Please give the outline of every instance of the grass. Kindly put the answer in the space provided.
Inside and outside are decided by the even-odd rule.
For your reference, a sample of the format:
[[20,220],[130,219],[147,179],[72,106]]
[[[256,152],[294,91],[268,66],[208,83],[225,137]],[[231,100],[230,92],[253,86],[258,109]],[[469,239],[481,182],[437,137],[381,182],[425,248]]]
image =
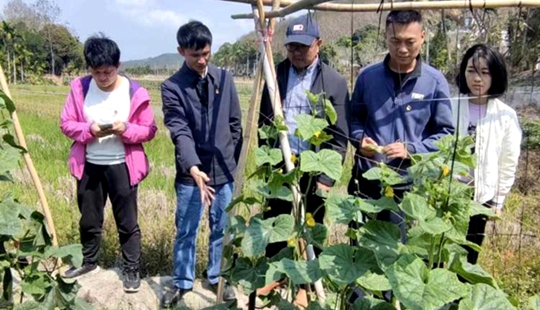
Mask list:
[[[537,206],[540,196],[540,185],[536,185],[540,176],[540,153],[531,152],[529,166],[525,167],[525,156],[522,156],[515,189],[506,202],[503,219],[488,225],[488,230],[480,260],[485,269],[497,277],[503,289],[516,300],[524,301],[528,297],[540,291],[540,243],[538,239],[540,216]],[[22,86],[16,85],[11,88],[31,156],[42,181],[56,226],[59,242],[65,244],[79,242],[78,223],[80,215],[76,205],[75,180],[70,176],[67,164],[68,153],[71,143],[59,130],[59,117],[69,87],[49,86]],[[142,273],[146,275],[169,275],[172,269],[172,246],[175,232],[174,219],[176,200],[173,185],[175,173],[174,160],[174,149],[162,120],[159,90],[152,84],[149,88],[159,130],[155,139],[144,145],[151,164],[151,174],[140,184],[139,197],[140,224],[143,236]],[[102,246],[99,261],[102,266],[108,268],[119,264],[121,259],[116,230],[110,206],[107,207]],[[0,192],[10,191],[25,204],[40,208],[37,194],[23,162],[20,170],[16,172],[16,184],[0,185]],[[199,277],[206,264],[208,227],[205,214],[197,242],[197,270]],[[251,84],[240,82],[237,86],[243,111],[246,116],[251,93]],[[352,160],[349,152],[344,175],[338,186],[343,188],[349,180]],[[343,239],[343,230],[339,227],[331,227],[330,232],[332,242]],[[255,168],[254,157],[249,155],[245,176]]]

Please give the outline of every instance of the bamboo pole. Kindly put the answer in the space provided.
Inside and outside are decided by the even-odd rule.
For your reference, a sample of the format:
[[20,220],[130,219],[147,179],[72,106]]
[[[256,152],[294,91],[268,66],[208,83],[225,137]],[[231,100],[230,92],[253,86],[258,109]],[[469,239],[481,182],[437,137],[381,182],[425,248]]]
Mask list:
[[[509,7],[540,7],[540,0],[465,0],[455,1],[451,0],[441,1],[425,1],[405,2],[375,3],[361,4],[323,3],[319,0],[315,0],[320,4],[300,7],[299,1],[283,0],[281,6],[286,8],[279,11],[266,12],[267,18],[284,17],[287,15],[303,9],[310,9],[322,11],[345,12],[371,12],[397,10],[407,10],[411,9],[418,10],[462,9],[467,9],[472,8],[479,9]],[[253,18],[253,14],[236,14],[231,16],[232,19],[248,19]],[[242,3],[252,3],[254,0],[220,0],[224,1]],[[294,5],[294,10],[288,7]],[[301,1],[305,4],[307,2]]]
[[[27,150],[23,155],[27,167],[37,191],[39,197],[49,230],[52,236],[52,246],[58,246],[57,238],[54,223],[41,182],[29,153],[25,138],[16,111],[12,111],[11,116],[13,121],[15,133],[21,147]],[[7,82],[5,74],[1,65],[0,66],[0,84],[3,91],[11,100],[12,98]]]

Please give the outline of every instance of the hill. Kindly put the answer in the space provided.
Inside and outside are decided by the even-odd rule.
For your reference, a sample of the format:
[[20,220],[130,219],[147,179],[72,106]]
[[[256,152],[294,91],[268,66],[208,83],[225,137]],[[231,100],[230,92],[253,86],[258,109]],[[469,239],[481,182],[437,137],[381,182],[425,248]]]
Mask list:
[[158,56],[144,59],[136,60],[126,61],[122,63],[122,69],[141,67],[149,66],[152,69],[179,69],[185,59],[177,53],[166,53]]

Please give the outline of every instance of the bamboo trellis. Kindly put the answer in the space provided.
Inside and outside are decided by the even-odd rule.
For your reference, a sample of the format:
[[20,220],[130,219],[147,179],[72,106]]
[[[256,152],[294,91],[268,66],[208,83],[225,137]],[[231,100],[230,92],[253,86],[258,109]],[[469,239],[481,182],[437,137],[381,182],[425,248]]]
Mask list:
[[[465,9],[480,9],[510,7],[540,7],[540,0],[477,0],[398,2],[363,4],[354,4],[334,3],[329,0],[301,0],[297,1],[287,0],[218,0],[220,1],[251,4],[253,13],[232,15],[231,19],[255,19],[255,30],[258,31],[260,41],[259,48],[260,58],[254,84],[254,92],[251,98],[246,132],[245,133],[246,140],[243,146],[236,177],[236,197],[240,194],[247,156],[252,140],[257,129],[257,122],[254,121],[258,113],[260,95],[262,91],[261,82],[263,78],[268,88],[275,115],[282,115],[282,108],[279,91],[276,87],[276,77],[272,49],[268,36],[273,30],[275,17],[282,17],[306,9],[318,11],[349,12],[375,12],[395,10],[405,10],[409,9],[420,10]],[[291,161],[291,153],[286,132],[280,132],[281,147],[287,171],[292,170],[295,166]],[[303,213],[298,210],[302,207],[297,189],[293,188],[293,200],[295,217]],[[320,280],[315,286],[319,299],[324,300],[325,296]],[[217,301],[222,302],[223,279],[221,277],[218,289]],[[255,309],[255,293],[251,293],[249,305],[250,309]],[[313,249],[308,246],[306,250],[310,259],[314,258]],[[272,11],[265,11],[263,6],[272,6]],[[228,241],[228,234],[224,241],[224,246]]]

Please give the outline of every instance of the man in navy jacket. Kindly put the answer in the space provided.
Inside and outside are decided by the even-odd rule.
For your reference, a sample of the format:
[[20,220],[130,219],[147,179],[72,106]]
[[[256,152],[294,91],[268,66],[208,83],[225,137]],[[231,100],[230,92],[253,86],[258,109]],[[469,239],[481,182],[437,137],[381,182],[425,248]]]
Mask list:
[[[425,36],[422,25],[422,15],[416,11],[390,11],[386,21],[386,39],[389,52],[384,61],[365,68],[360,74],[357,79],[351,103],[350,135],[357,150],[353,173],[348,192],[364,198],[380,199],[382,190],[379,182],[370,182],[361,175],[382,161],[405,177],[407,176],[406,169],[411,165],[409,155],[436,151],[435,141],[446,135],[454,133],[448,83],[442,73],[422,61],[419,55]],[[378,219],[401,224],[402,240],[406,240],[406,231],[401,217],[391,212],[380,212]],[[399,200],[410,187],[410,181],[394,187],[395,198]]]
[[[231,201],[234,182],[234,175],[242,143],[241,114],[239,100],[231,74],[208,63],[211,51],[212,36],[208,28],[200,22],[193,21],[181,26],[177,33],[178,51],[185,59],[182,68],[162,84],[162,94],[164,121],[171,134],[171,138],[175,146],[176,170],[175,186],[177,194],[176,225],[177,230],[173,254],[173,290],[164,295],[161,306],[168,307],[173,305],[186,293],[192,290],[195,273],[195,245],[199,222],[206,207],[209,208],[210,239],[207,272],[209,284],[217,292],[221,264],[223,237],[227,219],[226,208]],[[235,297],[231,287],[225,286],[223,300],[229,300]]]

